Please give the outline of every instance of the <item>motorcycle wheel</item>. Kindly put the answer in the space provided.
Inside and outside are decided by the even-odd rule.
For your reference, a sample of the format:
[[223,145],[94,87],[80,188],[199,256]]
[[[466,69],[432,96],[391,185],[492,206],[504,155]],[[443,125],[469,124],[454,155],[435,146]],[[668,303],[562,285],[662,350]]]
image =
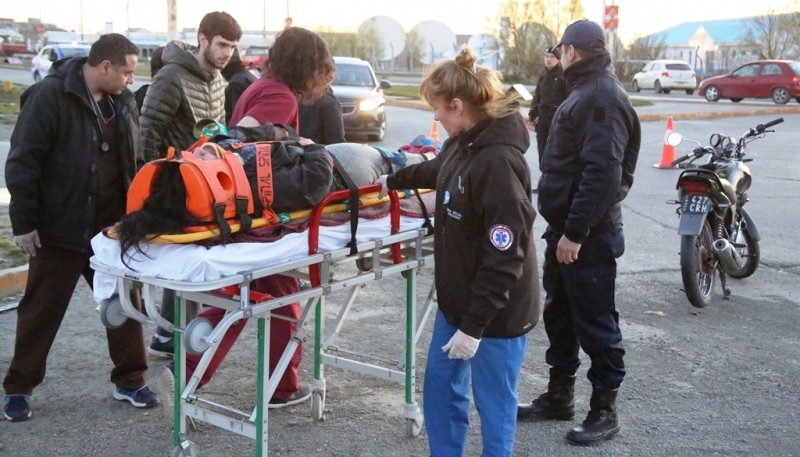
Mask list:
[[746,278],[752,275],[756,270],[760,262],[760,249],[758,241],[754,240],[748,231],[745,229],[735,233],[732,241],[737,245],[744,245],[741,247],[735,247],[740,256],[746,261],[739,270],[733,271],[727,271],[727,274],[732,277],[738,279]]
[[716,263],[712,251],[713,238],[710,223],[706,220],[699,236],[685,235],[681,237],[681,244],[680,259],[682,279],[685,292],[692,306],[702,308],[709,304],[712,296]]

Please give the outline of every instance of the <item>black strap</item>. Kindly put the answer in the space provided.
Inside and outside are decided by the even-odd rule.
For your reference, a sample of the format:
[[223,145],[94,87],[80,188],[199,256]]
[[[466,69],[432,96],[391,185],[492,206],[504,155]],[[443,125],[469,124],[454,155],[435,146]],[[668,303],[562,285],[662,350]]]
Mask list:
[[351,229],[351,241],[345,246],[350,248],[350,255],[353,255],[357,253],[357,242],[356,237],[359,214],[359,198],[358,187],[355,183],[352,178],[345,170],[341,163],[334,154],[330,154],[334,163],[335,167],[345,182],[349,190],[350,194],[348,201]]
[[240,221],[240,233],[246,232],[250,230],[252,226],[252,220],[251,216],[247,213],[249,200],[247,196],[236,196],[236,209],[237,215]]
[[422,226],[423,227],[428,229],[426,235],[429,236],[433,234],[434,232],[433,224],[432,224],[425,204],[421,197],[420,193],[419,193],[418,189],[414,189],[413,191],[421,206],[421,207],[425,221]]
[[225,202],[217,204],[216,202],[213,206],[216,221],[219,226],[220,232],[220,236],[225,240],[231,233],[231,229],[229,224],[225,218],[226,203]]

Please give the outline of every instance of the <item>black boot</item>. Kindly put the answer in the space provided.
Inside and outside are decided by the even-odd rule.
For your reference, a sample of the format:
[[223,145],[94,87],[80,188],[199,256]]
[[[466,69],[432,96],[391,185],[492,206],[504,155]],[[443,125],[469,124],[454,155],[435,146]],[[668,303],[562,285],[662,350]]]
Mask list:
[[522,421],[555,420],[571,420],[574,416],[574,388],[576,375],[568,375],[550,368],[550,378],[547,392],[541,395],[530,403],[518,405],[517,420]]
[[579,445],[591,445],[603,440],[611,438],[620,430],[616,408],[617,389],[603,389],[593,388],[590,404],[590,410],[586,418],[581,425],[569,431],[566,435],[566,439],[569,443]]

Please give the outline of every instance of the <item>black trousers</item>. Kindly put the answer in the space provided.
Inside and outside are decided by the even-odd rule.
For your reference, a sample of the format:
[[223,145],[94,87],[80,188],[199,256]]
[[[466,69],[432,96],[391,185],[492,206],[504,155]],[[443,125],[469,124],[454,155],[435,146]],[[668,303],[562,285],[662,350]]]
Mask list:
[[547,247],[545,253],[543,284],[546,294],[543,315],[544,325],[550,344],[546,352],[546,362],[555,369],[569,375],[574,374],[580,365],[578,349],[582,349],[592,361],[587,377],[595,387],[602,389],[618,388],[626,374],[623,359],[625,353],[615,303],[616,258],[624,252],[624,239],[621,228],[592,234],[583,242],[576,261],[568,265],[558,263],[555,253],[560,234],[546,233]]
[[[25,293],[17,309],[17,324],[14,354],[3,384],[5,394],[32,394],[33,389],[41,383],[45,376],[47,356],[56,336],[78,281],[82,275],[91,287],[94,273],[89,264],[90,253],[82,253],[60,248],[42,246],[35,257],[30,257],[28,275]],[[147,365],[141,324],[129,318],[121,328],[112,330],[106,328],[106,336],[110,356],[114,365],[110,377],[111,382],[122,389],[135,390],[145,385],[144,373],[147,369]],[[97,318],[98,332],[103,326]],[[84,306],[94,306],[93,302]]]

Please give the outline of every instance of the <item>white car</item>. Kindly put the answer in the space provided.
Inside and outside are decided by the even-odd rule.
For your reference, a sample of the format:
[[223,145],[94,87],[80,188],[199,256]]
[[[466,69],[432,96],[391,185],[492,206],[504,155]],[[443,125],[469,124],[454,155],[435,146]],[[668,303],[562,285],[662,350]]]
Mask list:
[[638,92],[644,89],[651,89],[658,93],[663,93],[668,94],[672,89],[681,90],[685,90],[687,95],[693,95],[697,85],[697,81],[696,74],[687,62],[675,60],[655,60],[646,64],[643,69],[634,76],[632,83],[632,88],[634,92]]
[[88,56],[91,46],[83,44],[51,44],[43,47],[31,61],[31,71],[34,80],[38,82],[47,75],[53,62],[68,57],[79,57]]

